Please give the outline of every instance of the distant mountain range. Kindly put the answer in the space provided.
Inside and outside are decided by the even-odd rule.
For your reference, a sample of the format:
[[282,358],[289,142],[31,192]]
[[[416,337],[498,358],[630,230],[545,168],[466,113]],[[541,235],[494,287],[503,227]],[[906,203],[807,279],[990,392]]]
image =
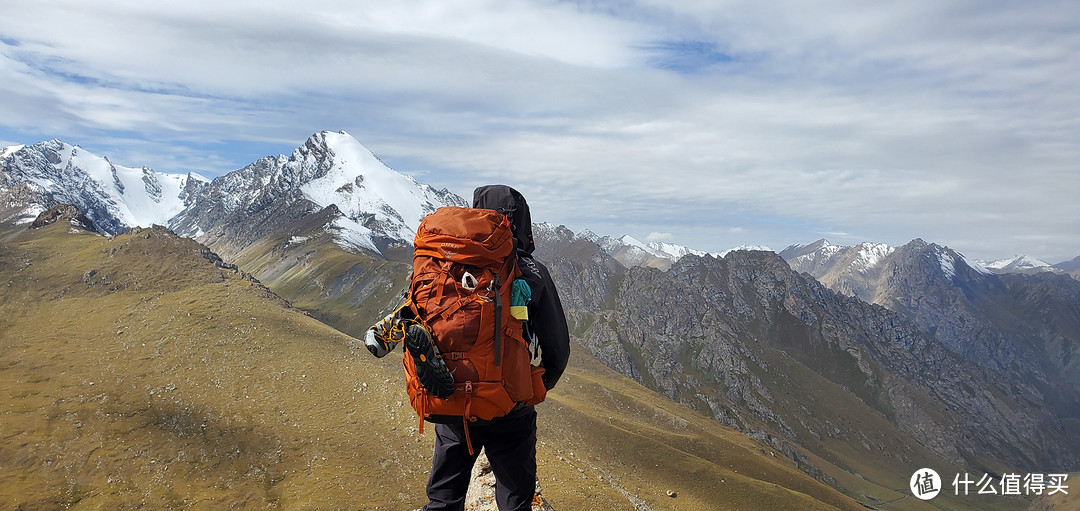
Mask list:
[[[721,257],[734,250],[762,250],[769,251],[769,247],[745,245],[722,251],[710,253],[675,244],[663,242],[642,242],[627,234],[617,238],[606,236],[600,236],[587,229],[572,235],[573,239],[578,239],[598,245],[609,255],[626,267],[645,266],[666,270],[677,261],[686,255]],[[553,232],[560,227],[549,224],[540,224],[537,229],[546,232]]]
[[[1005,271],[996,273],[948,248],[918,239],[899,247],[865,243],[850,247],[834,246],[823,240],[804,246],[791,246],[780,253],[795,271],[808,273],[834,291],[885,307],[900,314],[927,334],[938,339],[952,351],[986,368],[1004,372],[1015,372],[1018,379],[1041,383],[1038,393],[1046,395],[1048,387],[1080,389],[1080,351],[1074,339],[1080,339],[1079,287],[1075,279],[1049,272],[1026,275]],[[1012,269],[1020,269],[1029,259],[1022,257],[1012,260]],[[1005,270],[1011,264],[1004,264],[997,270]]]
[[[334,232],[336,240],[343,245],[383,255],[388,245],[409,245],[422,216],[444,205],[466,206],[468,201],[445,189],[436,190],[390,169],[348,133],[326,131],[314,134],[290,155],[269,156],[212,180],[194,173],[176,174],[155,171],[147,166],[138,169],[115,165],[107,158],[59,140],[6,147],[0,150],[0,220],[28,222],[43,211],[61,202],[76,205],[103,232],[115,235],[132,227],[167,226],[182,235],[202,240],[209,237],[234,239],[240,246],[267,233],[251,226],[271,227],[332,206],[326,228]],[[722,257],[733,250],[772,250],[764,246],[746,245],[711,253],[680,245],[662,242],[642,242],[629,235],[619,237],[601,236],[586,229],[575,236],[597,244],[624,266],[649,266],[664,270],[685,255]],[[1080,258],[1052,265],[1025,254],[992,262],[965,260],[971,267],[995,273],[1080,272]],[[885,244],[867,243],[856,245],[857,255],[822,239],[806,245],[793,244],[779,253],[786,260],[793,261],[803,254],[818,258],[838,252],[863,259],[864,267],[893,250]],[[813,261],[794,261],[800,271]],[[230,228],[230,224],[244,226],[239,230]]]
[[[438,190],[392,170],[346,132],[322,132],[314,134],[290,155],[269,156],[212,180],[193,173],[172,175],[148,168],[134,169],[112,164],[109,159],[58,140],[5,148],[0,156],[0,220],[30,221],[39,213],[59,203],[72,203],[87,215],[100,231],[115,235],[132,227],[167,226],[179,234],[204,241],[208,239],[226,240],[235,247],[243,247],[279,226],[328,208],[326,227],[341,245],[387,257],[386,247],[409,245],[423,216],[443,205],[468,206],[468,201],[447,190]],[[597,243],[623,264],[651,266],[666,269],[684,255],[708,255],[704,252],[679,245],[659,242],[643,243],[628,235],[617,238],[597,235],[585,229],[578,236]],[[720,257],[729,251],[708,254]],[[213,243],[226,253],[230,252],[218,243]],[[738,247],[764,250],[768,247]]]
[[239,246],[265,235],[266,229],[327,208],[334,208],[326,226],[342,244],[380,254],[386,244],[411,240],[424,214],[446,205],[465,205],[464,200],[446,190],[438,191],[388,168],[354,138],[343,132],[320,132],[313,135],[289,156],[266,157],[211,181],[194,174],[181,175],[161,173],[148,168],[132,169],[114,165],[109,160],[58,140],[5,149],[0,165],[0,186],[4,218],[32,219],[36,214],[58,203],[70,203],[79,207],[101,231],[115,235],[132,227],[157,224],[170,227],[179,234],[197,239],[224,238]]
[[0,155],[0,220],[14,219],[20,222],[30,222],[41,212],[59,203],[68,203],[77,206],[101,232],[117,234],[135,226],[165,225],[189,204],[197,190],[208,183],[207,179],[193,173],[182,175],[157,172],[147,167],[136,169],[115,165],[107,159],[58,140],[52,140],[28,146],[6,147]]
[[[1080,281],[1065,275],[1076,260],[1052,271],[1024,274],[1041,267],[1023,259],[998,265],[975,262],[947,247],[917,239],[897,248],[868,242],[846,248],[822,240],[774,252],[759,246],[711,254],[676,245],[608,237],[540,222],[534,227],[538,258],[550,264],[576,340],[603,364],[668,398],[759,440],[800,470],[872,508],[878,502],[866,496],[906,486],[912,470],[930,465],[983,473],[1080,470],[1080,310]],[[58,140],[5,150],[0,160],[0,221],[24,221],[61,201],[77,205],[100,231],[116,233],[133,226],[159,223],[200,242],[311,315],[355,337],[400,300],[408,269],[411,236],[424,214],[444,205],[466,205],[466,201],[446,190],[437,190],[390,170],[348,134],[320,132],[287,156],[267,157],[213,180],[119,167]]]
[[[826,239],[820,239],[808,244],[794,244],[787,247],[779,253],[785,260],[791,261],[800,271],[808,271],[817,264],[835,264],[831,257],[843,252],[843,257],[861,259],[855,265],[864,267],[871,266],[896,249],[881,243],[864,242],[853,246],[843,246],[830,244]],[[1021,255],[994,261],[973,260],[956,253],[969,266],[980,271],[999,274],[1004,273],[1037,273],[1045,271],[1061,273],[1069,273],[1080,269],[1080,257],[1056,264],[1051,264],[1028,255]]]

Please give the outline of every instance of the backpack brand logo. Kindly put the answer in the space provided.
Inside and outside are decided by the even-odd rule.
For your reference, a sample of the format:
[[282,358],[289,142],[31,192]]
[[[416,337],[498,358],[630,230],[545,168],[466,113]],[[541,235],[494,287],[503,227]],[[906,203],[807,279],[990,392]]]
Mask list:
[[461,249],[463,248],[463,245],[451,243],[442,243],[439,248],[440,253],[442,254],[445,259],[451,259],[455,256],[459,254]]

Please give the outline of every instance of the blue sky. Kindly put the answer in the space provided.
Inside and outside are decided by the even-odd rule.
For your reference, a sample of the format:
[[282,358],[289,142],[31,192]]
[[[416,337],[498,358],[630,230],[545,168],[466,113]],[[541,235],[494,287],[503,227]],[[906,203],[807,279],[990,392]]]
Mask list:
[[396,170],[468,197],[473,186],[493,182],[511,183],[529,198],[536,219],[607,234],[670,241],[709,251],[747,244],[782,247],[823,237],[841,245],[873,240],[898,245],[917,237],[952,247],[971,257],[993,260],[1024,252],[1054,263],[1080,255],[1080,94],[1080,5],[1075,2],[854,2],[632,1],[606,2],[487,0],[371,2],[328,0],[315,4],[286,1],[181,3],[41,0],[7,5],[0,20],[0,146],[59,138],[126,165],[215,176],[270,154],[289,153],[315,131],[346,130]]

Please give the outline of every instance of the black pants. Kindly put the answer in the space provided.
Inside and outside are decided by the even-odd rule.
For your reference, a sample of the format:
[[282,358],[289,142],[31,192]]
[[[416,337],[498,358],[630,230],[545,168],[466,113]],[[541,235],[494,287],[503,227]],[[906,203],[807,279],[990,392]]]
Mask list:
[[529,511],[535,490],[536,474],[536,413],[534,407],[526,407],[486,423],[469,425],[469,435],[474,453],[469,455],[465,435],[464,424],[460,422],[435,425],[436,439],[431,472],[427,488],[429,502],[424,509],[429,511],[442,510],[463,511],[472,468],[482,447],[485,451],[496,479],[496,501],[500,511]]

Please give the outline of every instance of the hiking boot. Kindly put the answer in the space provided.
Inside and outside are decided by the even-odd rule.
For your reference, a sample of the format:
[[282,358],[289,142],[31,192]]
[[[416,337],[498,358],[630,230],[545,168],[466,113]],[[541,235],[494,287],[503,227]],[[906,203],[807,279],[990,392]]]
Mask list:
[[395,349],[398,343],[390,340],[388,336],[379,334],[374,326],[365,332],[365,346],[373,356],[381,359]]
[[365,336],[365,346],[375,357],[380,358],[394,350],[405,338],[405,332],[409,325],[416,322],[415,314],[405,303],[400,306],[366,331]]
[[454,380],[432,341],[430,334],[426,328],[417,323],[411,323],[405,332],[405,347],[412,356],[416,370],[417,379],[426,391],[433,396],[443,399],[450,397],[454,390]]

